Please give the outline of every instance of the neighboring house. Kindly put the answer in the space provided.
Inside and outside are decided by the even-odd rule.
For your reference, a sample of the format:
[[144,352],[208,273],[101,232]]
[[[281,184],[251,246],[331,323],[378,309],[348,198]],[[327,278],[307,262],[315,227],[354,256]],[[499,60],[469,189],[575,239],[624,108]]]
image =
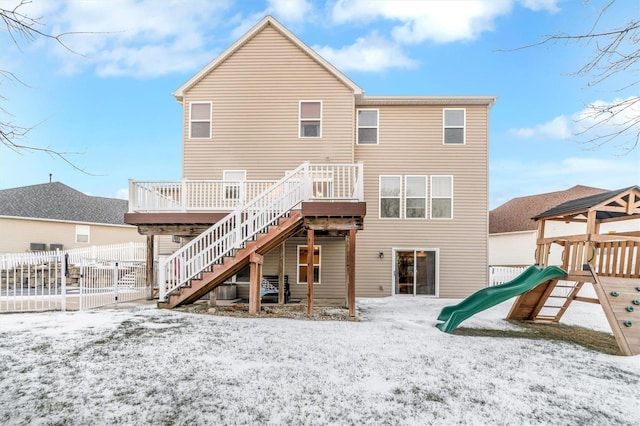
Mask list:
[[[580,185],[577,185],[566,190],[515,198],[489,212],[489,264],[493,266],[523,266],[535,264],[536,241],[539,223],[533,217],[557,206],[570,201],[608,192],[608,190]],[[575,222],[549,221],[545,226],[544,237],[575,235],[583,233],[583,224]],[[604,223],[599,232],[620,232],[638,230],[638,221]],[[551,255],[551,264],[561,264],[561,251],[555,248]]]
[[0,253],[15,253],[29,251],[68,249],[125,242],[143,242],[145,237],[137,233],[137,228],[123,223],[123,216],[128,208],[127,200],[89,196],[59,182],[54,182],[29,186],[0,190]]
[[[318,298],[345,299],[349,290],[344,287],[354,276],[356,296],[377,297],[398,294],[463,297],[487,285],[488,182],[488,113],[496,98],[492,96],[367,96],[357,85],[271,17],[267,17],[173,93],[183,107],[182,182],[130,182],[130,212],[124,221],[139,226],[142,233],[194,238],[237,206],[246,202],[284,176],[288,181],[269,193],[286,191],[308,177],[313,180],[313,192],[285,216],[293,218],[299,208],[303,225],[272,250],[258,249],[258,254],[264,254],[263,274],[287,274],[293,299],[308,297],[308,271],[313,269],[313,295]],[[179,254],[165,273],[178,275],[181,267],[190,268],[219,255],[206,251],[217,239],[208,235],[196,237],[193,247]],[[312,266],[308,263],[309,230],[315,231]],[[248,267],[227,280],[248,280]],[[256,210],[249,208],[236,216],[241,221]],[[250,263],[227,251],[238,262]],[[298,168],[305,161],[312,165],[302,170]],[[355,259],[348,260],[355,245]],[[246,296],[249,286],[239,291]],[[252,223],[236,232],[244,232]],[[351,231],[357,231],[357,242]]]

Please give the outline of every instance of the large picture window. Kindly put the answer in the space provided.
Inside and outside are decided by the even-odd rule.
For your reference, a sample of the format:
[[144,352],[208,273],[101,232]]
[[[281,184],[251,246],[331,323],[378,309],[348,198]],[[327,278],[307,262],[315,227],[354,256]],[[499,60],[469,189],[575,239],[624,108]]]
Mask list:
[[318,138],[322,136],[322,101],[300,101],[299,108],[299,138]]
[[380,202],[379,211],[380,218],[400,218],[401,184],[401,176],[380,176],[379,189]]
[[189,130],[189,137],[193,139],[207,139],[211,138],[211,128],[212,102],[190,102],[189,123],[190,121]]
[[444,115],[443,120],[444,124],[443,133],[444,133],[443,140],[444,144],[465,144],[465,109],[444,109],[443,114]]
[[357,140],[357,144],[378,144],[378,117],[379,111],[376,109],[362,109],[357,111],[357,129],[358,127]]
[[431,176],[431,218],[436,219],[451,219],[453,216],[453,176]]
[[[309,253],[308,246],[297,246],[298,256],[298,284],[307,284],[307,265]],[[321,258],[321,246],[313,246],[313,284],[320,284]]]
[[426,208],[427,186],[427,176],[405,176],[405,218],[426,218]]

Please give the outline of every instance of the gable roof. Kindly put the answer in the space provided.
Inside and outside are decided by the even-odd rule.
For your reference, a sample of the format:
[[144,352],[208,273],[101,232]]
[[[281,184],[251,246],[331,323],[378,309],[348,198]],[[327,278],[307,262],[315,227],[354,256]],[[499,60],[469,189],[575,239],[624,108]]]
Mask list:
[[537,230],[538,226],[533,217],[554,207],[565,202],[578,199],[589,196],[606,193],[608,190],[580,185],[577,185],[566,190],[515,198],[494,209],[489,212],[489,234],[524,231]]
[[59,182],[50,183],[0,190],[0,216],[33,218],[119,225],[124,225],[124,215],[128,210],[128,200],[91,196],[87,195]]
[[191,78],[172,93],[178,102],[182,102],[185,90],[187,91],[248,42],[264,29],[265,27],[270,26],[283,35],[333,75],[345,85],[353,90],[355,94],[362,94],[365,92],[345,75],[303,42],[270,15],[267,15],[239,39]]
[[625,188],[606,192],[568,201],[558,205],[534,216],[533,219],[538,219],[565,216],[585,215],[594,207],[596,211],[596,219],[606,219],[634,214],[633,212],[621,211],[620,201],[630,201],[632,205],[630,208],[637,205],[640,198],[640,186],[632,186]]

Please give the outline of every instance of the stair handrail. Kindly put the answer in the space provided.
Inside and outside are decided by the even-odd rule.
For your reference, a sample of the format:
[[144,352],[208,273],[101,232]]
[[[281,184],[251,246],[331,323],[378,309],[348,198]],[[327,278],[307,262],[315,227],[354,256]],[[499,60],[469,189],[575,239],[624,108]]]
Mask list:
[[222,219],[169,256],[160,261],[158,270],[159,300],[164,302],[169,293],[183,286],[226,256],[230,255],[234,249],[239,249],[247,241],[279,220],[300,203],[312,197],[312,181],[309,169],[309,162],[305,162],[253,199],[243,205],[239,206]]

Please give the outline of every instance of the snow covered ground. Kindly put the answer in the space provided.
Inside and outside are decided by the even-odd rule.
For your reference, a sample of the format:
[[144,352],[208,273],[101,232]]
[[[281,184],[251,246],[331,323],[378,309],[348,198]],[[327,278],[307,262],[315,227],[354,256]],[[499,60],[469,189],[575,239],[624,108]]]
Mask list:
[[[640,424],[640,357],[609,356],[564,343],[535,340],[459,336],[442,333],[434,327],[441,307],[458,301],[400,297],[357,300],[361,322],[316,321],[266,318],[235,318],[194,314],[156,309],[153,305],[72,313],[61,312],[0,315],[0,424],[333,424],[472,424],[512,425],[533,424]],[[600,306],[575,302],[567,313],[565,322],[609,331]],[[514,328],[503,320],[512,302],[507,302],[465,321],[464,327]]]

